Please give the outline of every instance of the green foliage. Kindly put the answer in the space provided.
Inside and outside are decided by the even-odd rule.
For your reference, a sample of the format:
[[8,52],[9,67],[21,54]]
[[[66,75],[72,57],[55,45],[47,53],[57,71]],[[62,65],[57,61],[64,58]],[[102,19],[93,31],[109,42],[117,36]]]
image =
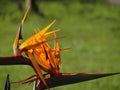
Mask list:
[[[120,17],[120,7],[115,7],[104,4],[101,4],[97,3],[93,5],[94,4],[82,4],[77,2],[73,2],[66,5],[62,3],[56,2],[42,2],[40,7],[41,7],[45,14],[44,18],[30,12],[23,28],[23,35],[24,39],[25,39],[31,35],[34,34],[34,29],[38,28],[38,26],[41,30],[44,26],[48,25],[52,20],[56,19],[56,24],[51,28],[54,29],[59,28],[61,29],[59,33],[58,32],[58,36],[67,36],[61,40],[60,39],[61,47],[70,47],[73,49],[66,51],[64,51],[60,54],[62,54],[62,72],[116,72],[120,71],[119,62],[120,64],[120,56],[119,54],[120,50],[119,45],[120,47],[120,26],[119,24],[120,20],[119,15]],[[12,44],[14,39],[21,19],[23,14],[23,12],[18,11],[15,4],[9,2],[7,5],[5,10],[1,10],[6,14],[0,14],[0,23],[1,21],[0,30],[0,42],[1,40],[0,47],[0,56],[4,56],[13,55],[12,50]],[[112,76],[114,77],[110,77],[92,81],[71,85],[61,87],[57,87],[56,90],[74,90],[72,89],[81,90],[119,90],[120,88],[119,83],[120,77],[118,76]],[[6,76],[9,72],[10,78],[12,82],[21,80],[29,76],[34,74],[32,69],[30,68],[32,67],[24,66],[0,66],[0,73],[1,71],[0,78],[0,90],[3,90],[6,78]],[[11,90],[32,90],[32,84],[20,85],[16,84],[12,84],[12,86]]]
[[105,3],[109,0],[79,0],[80,2],[85,3]]

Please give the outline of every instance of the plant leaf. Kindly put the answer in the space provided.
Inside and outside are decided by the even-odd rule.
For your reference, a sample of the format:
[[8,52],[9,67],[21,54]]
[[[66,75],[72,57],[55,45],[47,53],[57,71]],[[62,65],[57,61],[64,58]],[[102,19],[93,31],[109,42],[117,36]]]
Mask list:
[[4,90],[10,90],[10,81],[9,74],[8,74],[6,79],[5,86]]
[[5,86],[4,90],[10,90],[10,82],[9,75],[8,73],[6,80]]

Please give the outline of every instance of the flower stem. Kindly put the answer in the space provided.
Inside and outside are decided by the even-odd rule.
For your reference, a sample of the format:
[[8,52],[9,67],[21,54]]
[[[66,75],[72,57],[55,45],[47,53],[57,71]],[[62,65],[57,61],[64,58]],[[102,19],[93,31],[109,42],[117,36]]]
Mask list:
[[7,57],[0,57],[0,65],[30,65],[31,67],[31,63],[29,59],[25,57],[21,56],[9,56]]

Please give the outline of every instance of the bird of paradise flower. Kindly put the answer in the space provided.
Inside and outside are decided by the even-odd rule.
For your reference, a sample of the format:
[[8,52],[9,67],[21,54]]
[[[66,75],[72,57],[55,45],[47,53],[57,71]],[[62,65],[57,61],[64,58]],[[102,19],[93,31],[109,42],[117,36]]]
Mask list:
[[[61,38],[61,37],[57,37],[56,33],[60,30],[55,30],[48,32],[47,31],[55,22],[55,20],[43,29],[39,31],[34,35],[27,39],[22,43],[21,44],[22,36],[22,28],[29,9],[28,8],[26,12],[24,15],[20,24],[20,26],[16,35],[13,46],[14,56],[6,57],[0,57],[0,65],[6,65],[19,64],[23,64],[32,66],[36,74],[36,75],[31,76],[23,80],[19,81],[19,83],[23,83],[22,84],[35,81],[37,80],[41,81],[36,85],[35,86],[35,90],[43,90],[48,88],[52,88],[52,87],[64,85],[80,82],[90,80],[113,75],[120,74],[119,72],[117,73],[61,73],[60,71],[61,63],[61,59],[60,54],[61,50],[66,50],[70,48],[60,48],[58,41],[59,38]],[[55,47],[51,48],[48,42],[51,42],[49,41],[54,41],[54,46]],[[53,37],[52,39],[48,39],[46,38],[50,36],[53,35]],[[51,75],[50,76],[46,78],[45,75],[47,74]],[[23,54],[24,53],[26,54]]]
[[[42,73],[42,71],[46,72],[50,74],[50,76],[60,74],[61,60],[60,55],[60,51],[62,50],[66,50],[70,48],[60,48],[59,46],[58,39],[61,37],[57,37],[56,32],[60,31],[58,30],[54,30],[50,32],[45,33],[47,32],[46,31],[55,23],[55,20],[47,26],[42,30],[41,30],[31,37],[26,40],[21,44],[20,41],[22,38],[21,31],[22,33],[22,27],[24,23],[26,16],[28,12],[28,10],[27,10],[23,18],[17,33],[16,37],[14,41],[13,47],[14,55],[18,55],[16,56],[22,55],[22,53],[25,53],[26,57],[29,58],[30,58],[30,60],[35,71],[37,75],[37,78],[36,79],[38,78],[43,82],[46,87],[48,87],[46,81],[45,83],[44,77]],[[52,49],[49,45],[48,42],[52,40],[54,40],[54,46]],[[45,39],[49,36],[52,35],[53,33],[54,38],[47,40]],[[30,80],[32,81],[36,80],[34,78],[34,80]]]
[[[17,33],[13,46],[14,55],[18,55],[16,56],[22,55],[22,53],[25,53],[26,57],[29,58],[35,71],[37,75],[37,78],[35,79],[39,79],[38,78],[43,82],[46,87],[48,87],[46,81],[45,83],[44,77],[42,73],[42,71],[49,73],[51,75],[57,74],[60,73],[61,60],[60,57],[60,51],[63,49],[60,49],[57,36],[56,37],[56,32],[60,30],[54,30],[50,32],[46,32],[48,33],[45,32],[53,25],[55,21],[54,21],[51,23],[46,27],[42,30],[36,33],[36,34],[29,38],[21,44],[20,41],[22,38],[21,31],[22,33],[22,27],[25,20],[26,16],[28,12],[28,10],[27,10],[23,18]],[[52,40],[54,40],[54,46],[53,50],[49,45],[48,42]],[[54,38],[49,40],[46,40],[47,37],[53,34],[54,36]],[[35,80],[30,80],[32,81],[36,80],[34,79]]]

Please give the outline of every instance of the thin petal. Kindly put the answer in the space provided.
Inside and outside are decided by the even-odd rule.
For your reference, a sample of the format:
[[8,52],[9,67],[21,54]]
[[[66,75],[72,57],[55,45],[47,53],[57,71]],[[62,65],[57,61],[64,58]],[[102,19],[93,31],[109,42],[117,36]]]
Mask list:
[[[42,37],[47,30],[54,24],[55,20],[47,26],[45,28],[34,35],[26,40],[25,42],[21,44],[20,49],[26,48],[27,46],[36,44],[37,42],[36,41],[38,41],[43,38],[44,38],[46,37]],[[35,40],[35,39],[36,39],[37,40]]]
[[35,59],[33,54],[30,52],[26,53],[28,54],[28,56],[30,59],[34,68],[35,72],[36,72],[40,79],[47,88],[48,88],[47,84],[42,74],[41,69],[39,66],[39,65]]
[[[25,51],[31,49],[32,49],[40,45],[41,44],[51,41],[57,39],[61,39],[63,37],[56,37],[58,38],[54,38],[46,40],[42,41],[44,40],[37,42],[35,40],[35,38],[33,41],[31,40],[30,43],[32,44],[30,44],[28,42],[28,46],[26,42],[26,47],[23,47],[23,48],[20,46],[21,51]],[[31,43],[32,41],[33,42],[35,42],[35,43]]]

